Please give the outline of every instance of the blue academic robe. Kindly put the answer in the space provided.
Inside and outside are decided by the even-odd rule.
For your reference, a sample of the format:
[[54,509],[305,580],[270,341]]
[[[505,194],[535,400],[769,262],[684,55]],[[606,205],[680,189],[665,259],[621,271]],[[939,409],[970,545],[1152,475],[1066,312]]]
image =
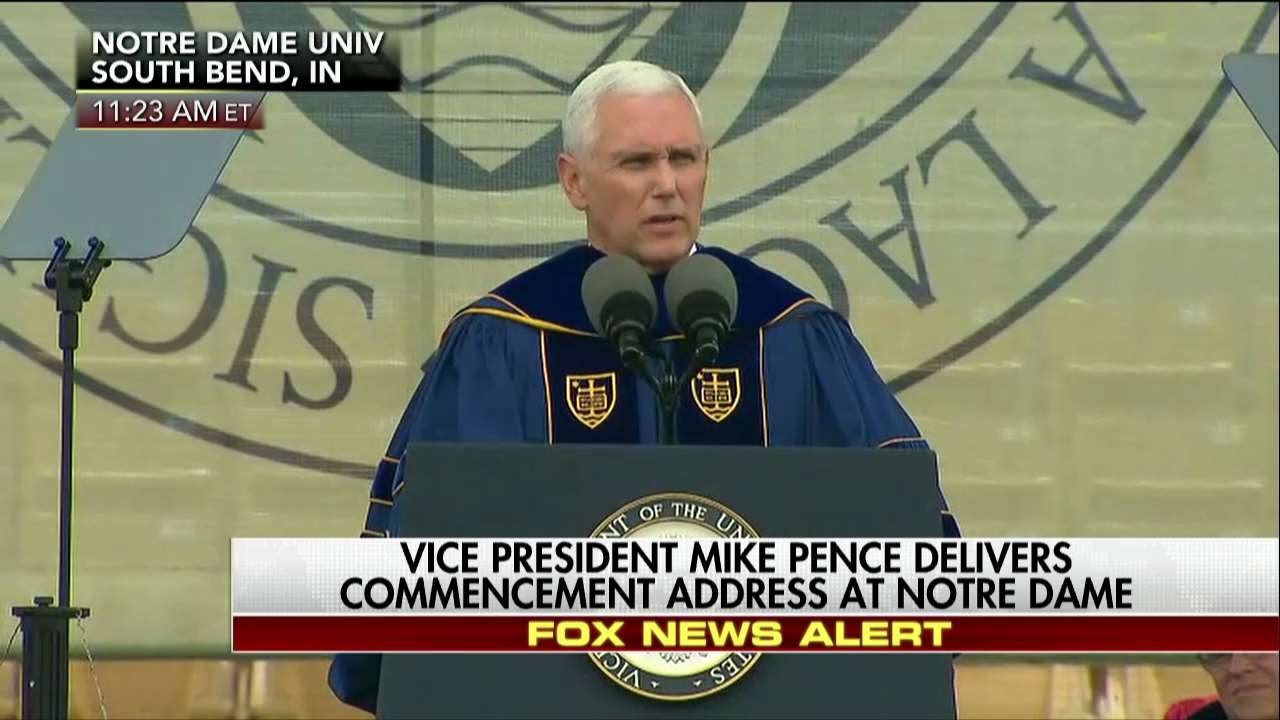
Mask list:
[[[404,484],[400,460],[410,442],[660,443],[660,406],[656,394],[621,364],[611,346],[593,331],[580,297],[581,276],[602,253],[584,245],[560,254],[519,275],[459,312],[451,321],[378,466],[372,487],[364,537],[397,537],[400,523],[395,500]],[[738,281],[739,307],[732,333],[714,367],[698,375],[682,398],[677,424],[680,444],[928,448],[925,438],[885,384],[845,319],[778,275],[723,249],[699,246],[725,262]],[[329,675],[330,686],[341,701],[374,711],[381,656],[347,654],[336,656]],[[686,361],[684,343],[663,308],[654,328],[654,351],[682,371]],[[959,528],[949,510],[939,519],[945,536],[959,537]],[[662,297],[663,276],[652,277],[658,298]]]

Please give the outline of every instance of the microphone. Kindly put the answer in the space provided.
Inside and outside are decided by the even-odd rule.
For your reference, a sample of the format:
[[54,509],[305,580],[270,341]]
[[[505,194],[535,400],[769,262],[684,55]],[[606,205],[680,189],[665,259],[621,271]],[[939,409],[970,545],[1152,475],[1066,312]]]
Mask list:
[[646,271],[633,258],[616,254],[603,257],[589,267],[583,279],[581,289],[582,299],[591,323],[595,330],[609,340],[629,368],[642,367],[645,355],[643,345],[657,317],[657,303],[652,283]]
[[738,297],[736,281],[731,271],[722,261],[707,253],[696,253],[679,263],[669,272],[665,286],[665,300],[667,308],[675,325],[691,342],[696,361],[701,367],[714,362],[736,316]]

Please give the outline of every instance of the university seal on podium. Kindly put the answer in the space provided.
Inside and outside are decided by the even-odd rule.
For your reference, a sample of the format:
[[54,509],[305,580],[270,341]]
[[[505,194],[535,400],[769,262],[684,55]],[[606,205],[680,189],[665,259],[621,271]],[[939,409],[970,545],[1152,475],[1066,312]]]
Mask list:
[[[590,654],[591,661],[610,679],[629,691],[648,698],[665,701],[686,701],[708,696],[724,689],[742,678],[759,660],[759,652],[720,651],[660,650],[636,652],[595,652]],[[632,501],[608,516],[591,534],[596,538],[758,538],[759,534],[735,511],[714,500],[693,494],[672,492],[649,495]]]

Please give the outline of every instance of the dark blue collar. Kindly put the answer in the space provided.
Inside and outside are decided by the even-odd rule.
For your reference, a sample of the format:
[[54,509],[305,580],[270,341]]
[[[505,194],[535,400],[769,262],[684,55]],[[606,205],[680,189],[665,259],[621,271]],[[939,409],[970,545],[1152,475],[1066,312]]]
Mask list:
[[[582,333],[595,334],[581,299],[581,282],[589,266],[605,254],[586,244],[567,250],[512,278],[494,290],[491,295],[525,317]],[[778,275],[757,265],[753,262],[721,248],[698,245],[698,252],[710,253],[724,262],[733,274],[738,285],[739,305],[734,325],[735,330],[754,330],[775,321],[800,304],[813,300],[811,296]],[[677,334],[662,300],[666,273],[651,276],[659,306],[659,316],[653,332],[658,337]]]

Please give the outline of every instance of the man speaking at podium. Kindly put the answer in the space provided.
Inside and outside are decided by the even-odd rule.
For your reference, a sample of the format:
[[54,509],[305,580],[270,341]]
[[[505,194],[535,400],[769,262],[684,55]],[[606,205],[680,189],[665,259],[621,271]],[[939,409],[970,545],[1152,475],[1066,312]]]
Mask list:
[[[561,186],[571,205],[586,215],[587,241],[514,277],[454,316],[406,410],[374,477],[364,536],[397,536],[396,498],[404,482],[399,463],[410,442],[481,442],[659,444],[664,425],[674,426],[675,440],[682,444],[927,448],[915,424],[886,387],[846,320],[779,276],[725,250],[697,244],[710,155],[696,98],[678,75],[648,63],[625,61],[602,66],[584,79],[570,97],[562,126],[564,149],[556,163]],[[653,297],[662,298],[668,273],[674,279],[680,262],[701,254],[712,256],[727,266],[740,301],[714,362],[673,387],[681,394],[674,423],[665,423],[660,393],[623,360],[627,343],[601,333],[598,309],[587,309],[583,277],[605,256],[630,258],[642,268],[640,284],[652,283]],[[340,700],[373,712],[376,704],[380,655],[338,655],[330,669],[330,685]],[[688,366],[690,353],[682,338],[680,313],[658,302],[645,345],[678,374]],[[960,535],[953,517],[946,511],[940,521],[947,536]],[[604,286],[636,277],[598,273]]]

